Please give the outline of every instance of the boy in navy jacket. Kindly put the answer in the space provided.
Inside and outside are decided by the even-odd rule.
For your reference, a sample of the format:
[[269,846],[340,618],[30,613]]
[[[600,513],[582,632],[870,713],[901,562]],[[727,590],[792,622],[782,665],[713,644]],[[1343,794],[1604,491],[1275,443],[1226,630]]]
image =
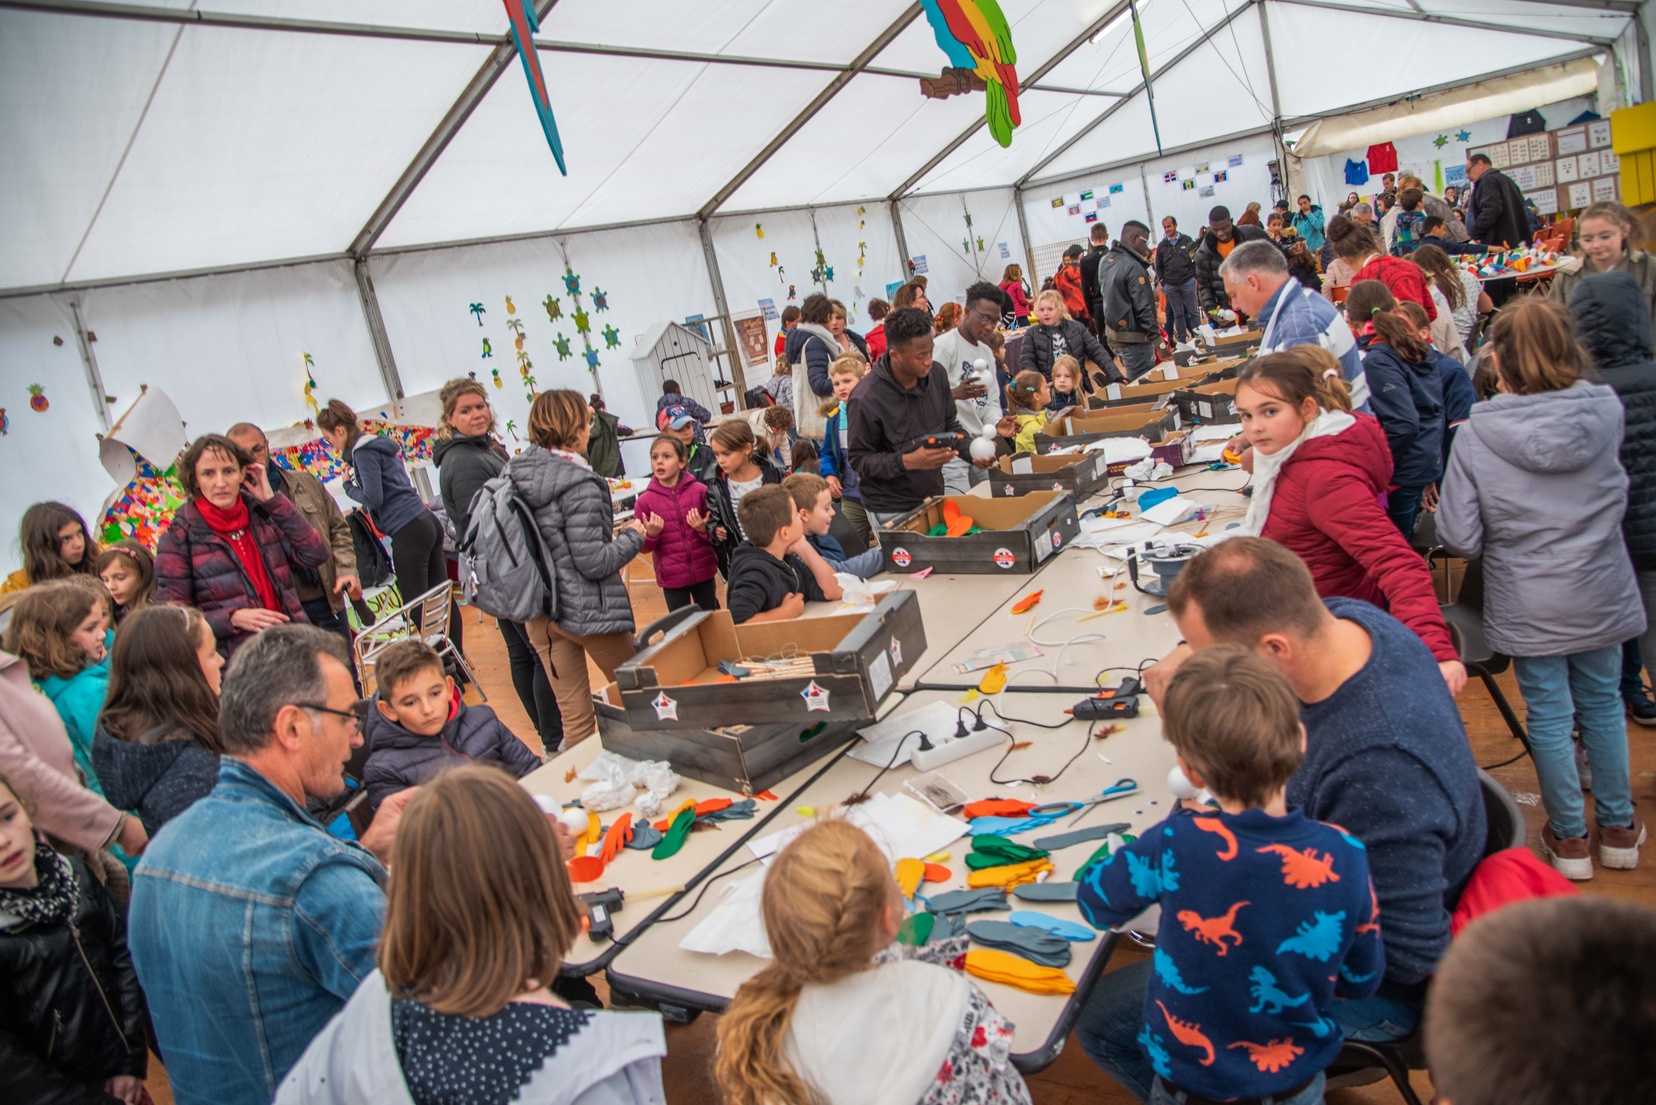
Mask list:
[[1298,703],[1285,677],[1256,654],[1235,646],[1214,646],[1186,660],[1168,687],[1163,708],[1164,734],[1177,751],[1179,765],[1194,785],[1211,789],[1220,809],[1184,807],[1079,875],[1078,903],[1085,917],[1099,928],[1123,924],[1157,901],[1162,911],[1139,1043],[1158,1075],[1151,1101],[1178,1100],[1177,1092],[1217,1099],[1273,1097],[1279,1105],[1321,1102],[1326,1069],[1340,1052],[1343,1034],[1327,1012],[1334,998],[1365,998],[1378,988],[1384,973],[1384,952],[1363,844],[1337,827],[1310,819],[1286,804],[1286,783],[1302,760],[1304,743]]
[[422,784],[441,770],[469,762],[495,762],[519,779],[541,766],[541,758],[510,731],[488,706],[470,706],[463,701],[435,651],[421,641],[410,639],[389,646],[378,655],[373,669],[378,687],[364,726],[364,737],[369,750],[363,769],[363,781],[375,809],[385,798],[406,788]]

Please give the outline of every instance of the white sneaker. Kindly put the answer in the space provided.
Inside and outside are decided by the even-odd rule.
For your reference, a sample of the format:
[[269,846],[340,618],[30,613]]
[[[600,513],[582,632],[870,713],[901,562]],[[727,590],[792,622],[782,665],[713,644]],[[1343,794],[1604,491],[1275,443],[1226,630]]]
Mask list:
[[1635,810],[1633,824],[1629,827],[1613,827],[1600,826],[1599,863],[1606,868],[1629,870],[1638,867],[1640,847],[1646,842],[1647,834],[1645,825]]
[[1565,877],[1573,881],[1587,881],[1594,877],[1593,866],[1588,839],[1584,837],[1557,838],[1548,824],[1543,827],[1541,834],[1541,848],[1552,866]]

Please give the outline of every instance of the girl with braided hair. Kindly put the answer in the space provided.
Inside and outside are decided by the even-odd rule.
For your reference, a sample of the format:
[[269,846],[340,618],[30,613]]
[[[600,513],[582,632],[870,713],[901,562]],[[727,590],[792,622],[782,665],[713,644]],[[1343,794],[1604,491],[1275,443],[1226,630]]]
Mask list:
[[[941,964],[964,953],[964,936],[916,947],[893,943],[905,914],[889,862],[866,833],[843,820],[827,820],[808,829],[783,850],[766,873],[761,908],[774,959],[738,991],[720,1022],[715,1076],[729,1105],[968,1105],[1017,1105],[1031,1101],[1026,1085],[1008,1060],[1013,1028],[967,978]],[[901,957],[901,953],[923,953],[937,962]]]

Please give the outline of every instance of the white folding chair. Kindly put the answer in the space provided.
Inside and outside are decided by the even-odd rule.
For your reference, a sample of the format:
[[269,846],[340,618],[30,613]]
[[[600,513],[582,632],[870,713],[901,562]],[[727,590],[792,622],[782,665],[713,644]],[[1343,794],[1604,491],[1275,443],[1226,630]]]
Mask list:
[[455,647],[448,633],[452,608],[452,582],[445,580],[437,586],[383,616],[371,627],[358,634],[354,647],[359,678],[365,685],[379,653],[396,642],[408,639],[422,640],[442,657],[452,658],[462,673],[478,690],[484,701],[488,700],[486,691],[477,679],[459,649]]

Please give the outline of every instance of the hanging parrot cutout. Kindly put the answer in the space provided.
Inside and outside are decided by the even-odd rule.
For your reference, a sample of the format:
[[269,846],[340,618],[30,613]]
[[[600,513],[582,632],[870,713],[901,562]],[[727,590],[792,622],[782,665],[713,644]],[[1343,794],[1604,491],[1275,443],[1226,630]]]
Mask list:
[[921,78],[922,95],[939,99],[980,89],[986,92],[986,120],[991,134],[1002,147],[1010,146],[1013,129],[1021,124],[1015,51],[1008,22],[995,0],[920,0],[936,40],[950,63],[936,79]]
[[562,144],[555,121],[539,57],[533,43],[533,35],[541,29],[533,0],[503,0],[510,21],[512,35],[543,131],[560,173],[568,176]]

